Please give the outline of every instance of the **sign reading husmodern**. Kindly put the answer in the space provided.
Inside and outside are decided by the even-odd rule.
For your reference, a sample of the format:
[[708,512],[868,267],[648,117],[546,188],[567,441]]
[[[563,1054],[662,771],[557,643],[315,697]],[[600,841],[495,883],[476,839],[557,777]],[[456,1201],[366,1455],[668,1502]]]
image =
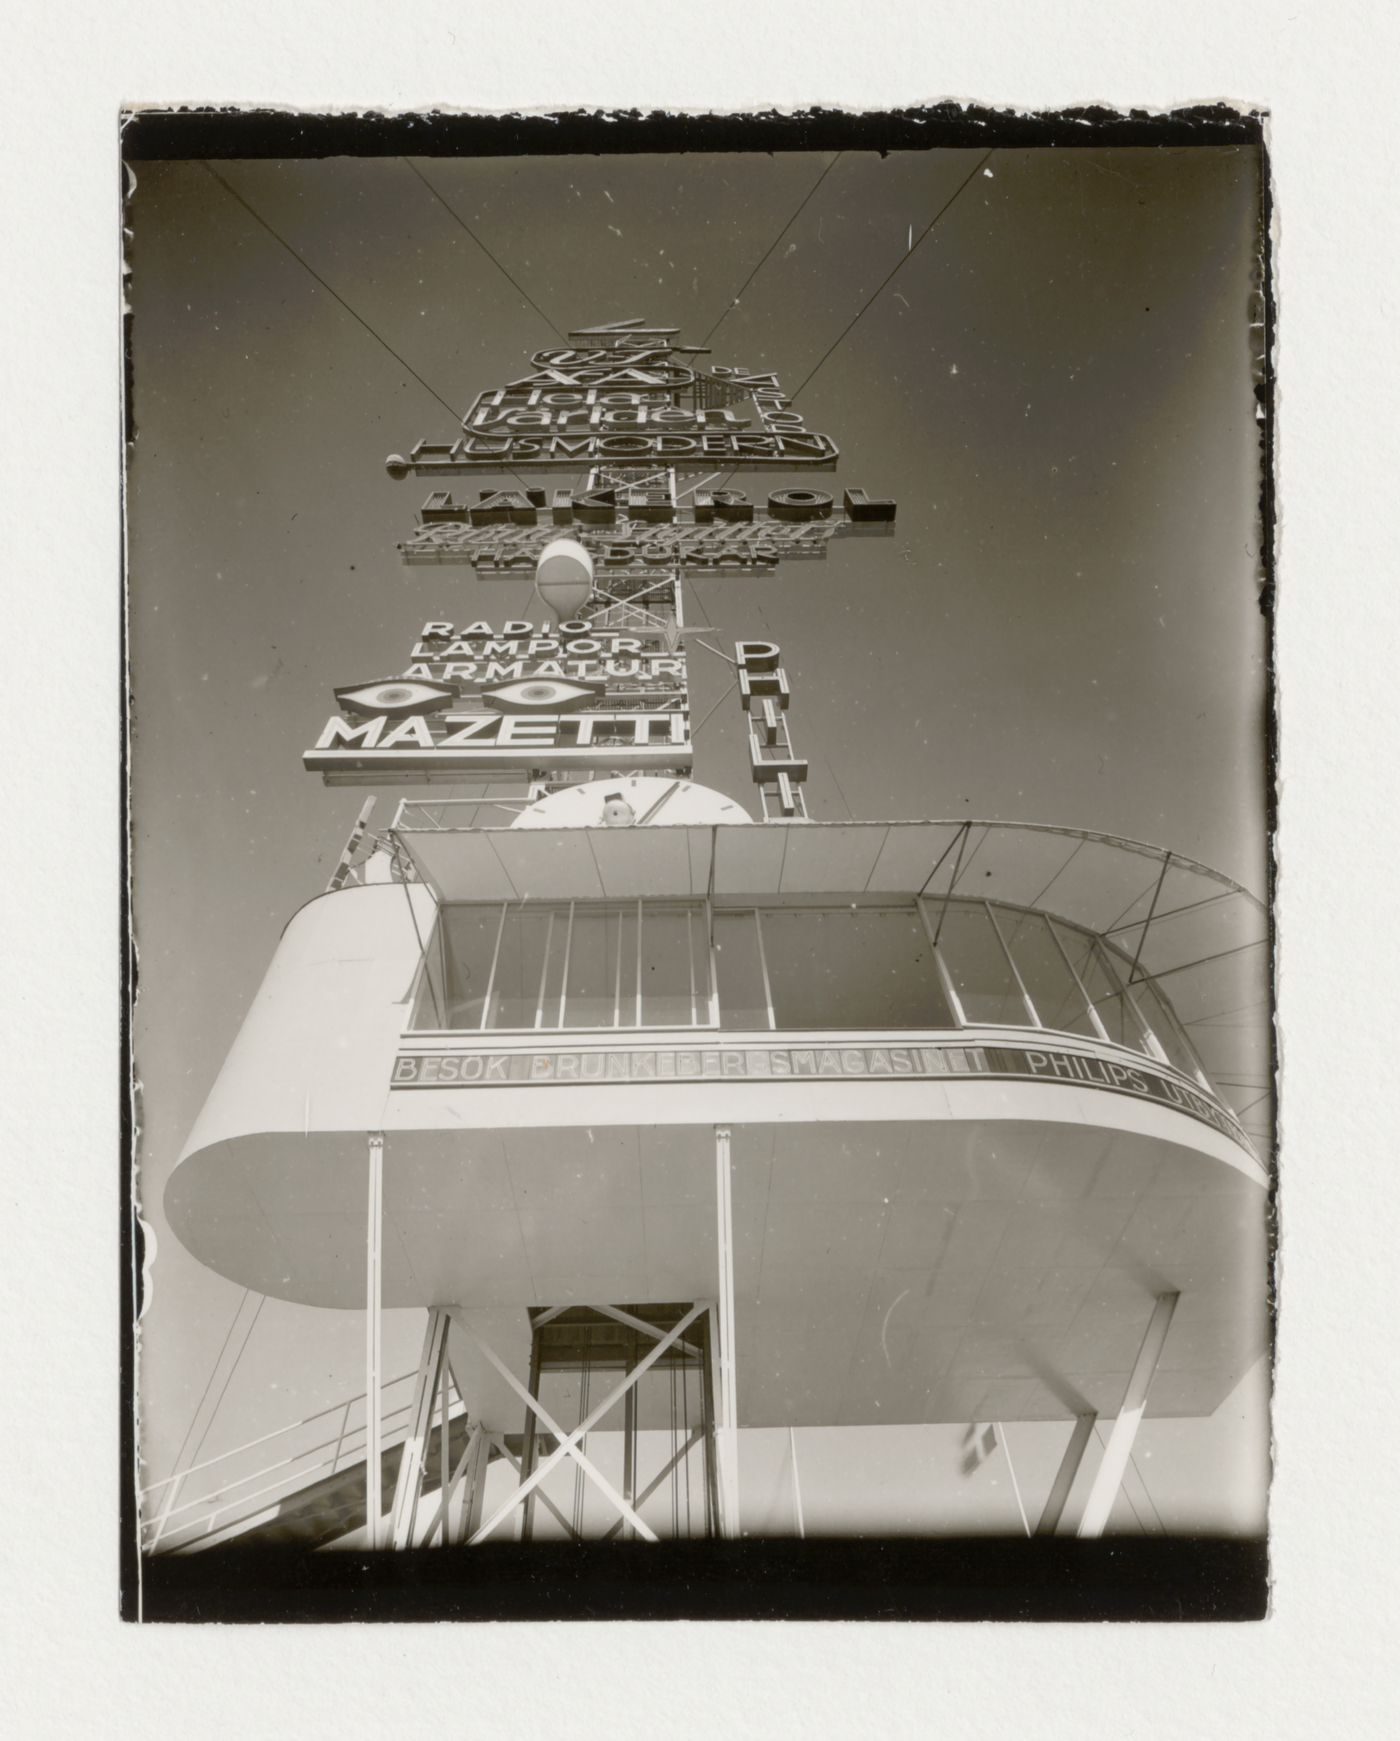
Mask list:
[[576,1048],[503,1052],[472,1050],[403,1053],[395,1059],[390,1087],[408,1089],[617,1084],[704,1081],[780,1081],[798,1079],[920,1079],[971,1076],[1009,1077],[1107,1089],[1175,1108],[1248,1145],[1235,1118],[1203,1093],[1182,1082],[1140,1066],[1091,1055],[1047,1049],[924,1043],[900,1046],[853,1046],[723,1045],[675,1047]]
[[534,353],[532,371],[500,388],[479,394],[463,421],[463,435],[451,443],[418,442],[407,458],[391,455],[385,465],[393,477],[527,469],[577,471],[608,464],[739,468],[832,468],[839,451],[827,435],[810,432],[773,373],[721,366],[703,369],[693,365],[698,352],[635,334],[617,336],[609,348],[557,346]]

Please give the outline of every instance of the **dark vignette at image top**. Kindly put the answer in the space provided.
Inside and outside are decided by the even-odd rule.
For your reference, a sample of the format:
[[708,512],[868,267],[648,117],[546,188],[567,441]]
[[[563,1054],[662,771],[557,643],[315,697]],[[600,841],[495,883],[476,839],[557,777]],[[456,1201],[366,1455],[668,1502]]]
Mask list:
[[[146,1563],[143,1619],[318,1619],[462,1617],[1143,1618],[1255,1619],[1265,1611],[1268,1563],[1262,1543],[1179,1539],[1170,1542],[1026,1543],[717,1543],[655,1554],[544,1547],[498,1553],[472,1567],[454,1553],[387,1558],[250,1550],[231,1557]],[[968,147],[1261,144],[1262,119],[1215,106],[1163,117],[1087,110],[1040,117],[945,107],[859,117],[819,111],[799,116],[340,117],[228,111],[150,111],[123,119],[120,151],[131,162],[209,158],[247,159],[413,154],[423,156],[715,151],[923,150]],[[135,991],[130,913],[122,892],[124,986],[120,1227],[125,1272],[135,1279],[122,1293],[122,1417],[121,1612],[137,1614],[133,1346],[142,1257],[131,1198],[130,1003]],[[1260,383],[1266,612],[1273,596],[1272,378]],[[1272,359],[1272,258],[1265,267],[1266,354]],[[1275,724],[1271,691],[1267,730],[1271,768]],[[1266,162],[1262,179],[1266,226],[1270,196]],[[129,838],[130,814],[123,817],[123,855]],[[132,404],[128,343],[126,409]]]

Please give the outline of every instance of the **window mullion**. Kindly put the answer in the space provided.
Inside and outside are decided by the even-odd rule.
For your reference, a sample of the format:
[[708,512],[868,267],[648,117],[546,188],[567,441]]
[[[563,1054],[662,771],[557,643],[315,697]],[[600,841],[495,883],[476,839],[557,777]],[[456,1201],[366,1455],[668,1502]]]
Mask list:
[[618,924],[616,938],[615,987],[614,998],[614,1014],[613,1026],[616,1030],[621,1027],[620,1009],[621,1005],[621,972],[623,953],[623,938],[626,914],[625,909],[619,908],[617,914]]
[[479,1031],[485,1031],[490,1024],[490,1011],[506,920],[510,905],[503,902],[488,978]]
[[1149,1053],[1159,1061],[1170,1064],[1170,1058],[1148,1021],[1126,981],[1114,969],[1111,953],[1099,939],[1095,944],[1103,971],[1111,983],[1118,986],[1121,994],[1132,1013]]
[[1113,1043],[1083,982],[1062,943],[1056,924],[1047,913],[1046,921],[1061,957],[1083,1000],[1086,1012],[1094,1027],[1099,1038],[1109,1045]]
[[991,903],[984,900],[983,904],[995,934],[1017,986],[1031,1025],[1038,1028],[1043,1027],[1036,1008],[1000,927]]
[[707,897],[705,903],[706,926],[708,942],[707,955],[709,978],[709,995],[710,1025],[717,1029],[720,1025],[716,944],[713,902]]
[[967,1019],[950,973],[943,958],[940,947],[935,941],[935,931],[930,923],[925,900],[921,897],[916,897],[916,902],[937,973],[956,1027],[961,1028],[968,1026]]
[[543,1011],[552,944],[555,915],[552,909],[549,913],[543,956],[542,967],[538,989],[534,1025],[535,1030],[541,1029],[543,1024]]
[[759,957],[762,973],[769,1030],[776,1030],[776,1020],[770,979],[764,942],[760,911],[756,908],[752,911],[758,944]]
[[576,902],[570,901],[566,928],[563,967],[561,978],[558,1013],[556,1025],[561,1031],[564,1026],[565,1001],[570,963],[575,906]]
[[692,1027],[698,1026],[697,987],[695,968],[695,947],[693,929],[694,911],[689,906],[685,909],[687,924],[687,953],[690,989],[691,1019]]

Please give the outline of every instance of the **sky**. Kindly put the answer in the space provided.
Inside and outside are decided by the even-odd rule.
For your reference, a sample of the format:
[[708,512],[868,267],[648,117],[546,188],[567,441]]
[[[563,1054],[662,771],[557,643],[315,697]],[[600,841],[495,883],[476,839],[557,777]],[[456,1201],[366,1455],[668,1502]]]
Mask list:
[[[197,163],[139,164],[129,207],[135,437],[128,477],[133,828],[143,1211],[157,1238],[153,1293],[142,1327],[145,1450],[154,1475],[169,1469],[243,1293],[180,1249],[159,1210],[164,1184],[292,911],[324,887],[364,793],[324,789],[299,763],[331,709],[331,686],[389,674],[424,621],[531,616],[529,581],[480,582],[465,568],[402,568],[395,552],[430,485],[388,479],[382,461],[420,438],[444,440],[473,396],[523,372],[530,353],[570,327],[638,315],[713,344],[714,361],[776,371],[808,419],[843,449],[836,480],[899,501],[893,538],[832,543],[824,563],[790,564],[781,576],[688,583],[688,620],[712,623],[716,645],[757,634],[781,643],[813,817],[984,817],[1080,826],[1172,847],[1264,892],[1264,624],[1259,612],[1257,357],[1258,157],[1247,149],[998,151],[919,242],[981,153],[404,160],[221,163],[228,190]],[[223,1401],[204,1454],[301,1415],[362,1385],[362,1319],[268,1301]],[[695,777],[754,805],[740,711],[722,704],[697,737]],[[693,718],[702,720],[730,677],[698,649],[691,656]],[[422,1317],[403,1312],[385,1326],[390,1371],[413,1364]]]

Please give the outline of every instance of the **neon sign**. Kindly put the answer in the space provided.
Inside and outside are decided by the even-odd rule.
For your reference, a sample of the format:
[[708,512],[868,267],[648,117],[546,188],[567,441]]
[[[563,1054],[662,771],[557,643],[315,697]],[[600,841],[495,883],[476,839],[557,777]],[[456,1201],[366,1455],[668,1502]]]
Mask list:
[[692,765],[685,655],[659,632],[610,632],[582,619],[552,627],[517,619],[504,624],[427,622],[413,647],[409,666],[401,675],[335,688],[339,712],[328,720],[302,764],[334,784],[461,777],[464,772],[542,767],[610,771],[620,767],[686,769]]

